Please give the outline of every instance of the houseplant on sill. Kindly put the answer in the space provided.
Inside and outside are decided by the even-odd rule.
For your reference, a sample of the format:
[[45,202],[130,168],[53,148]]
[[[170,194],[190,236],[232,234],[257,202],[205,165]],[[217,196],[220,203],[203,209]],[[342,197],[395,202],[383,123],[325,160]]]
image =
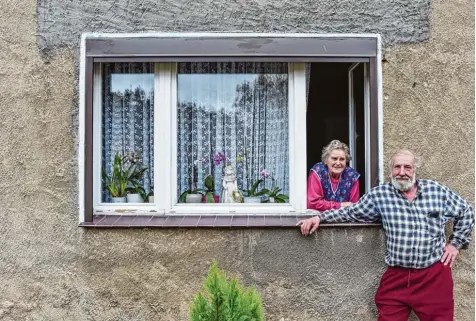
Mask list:
[[124,158],[119,155],[117,152],[115,155],[113,164],[111,170],[111,175],[109,176],[104,168],[102,170],[102,176],[104,185],[104,189],[108,191],[111,197],[113,203],[126,203],[126,191],[129,182],[128,177],[128,172],[123,169],[124,162]]
[[252,185],[250,189],[246,190],[245,189],[243,200],[244,203],[261,203],[262,201],[262,197],[265,193],[265,190],[263,190],[257,191],[258,186],[264,181],[263,179],[259,179]]
[[218,195],[214,195],[215,189],[215,184],[213,179],[211,175],[209,175],[204,179],[205,194],[202,199],[203,204],[204,203],[218,203],[219,201],[219,197]]
[[126,188],[127,194],[127,203],[143,203],[147,196],[145,190],[142,185],[143,177],[148,168],[147,167],[143,167],[139,161],[140,157],[136,153],[132,153],[128,156],[127,161],[130,164],[127,170],[128,176],[128,187]]
[[203,196],[204,196],[201,189],[191,189],[184,191],[179,197],[179,202],[182,203],[201,203],[202,201]]
[[[143,176],[147,169],[146,167],[142,168],[141,167],[138,162],[139,156],[135,153],[122,156],[116,152],[111,170],[111,175],[108,175],[104,167],[102,170],[102,175],[105,189],[109,192],[113,203],[126,203],[126,195],[129,202],[142,203],[145,196],[145,192],[140,183]],[[137,194],[137,197],[131,196],[133,194]]]
[[264,189],[264,193],[269,196],[269,203],[287,203],[290,197],[284,194],[280,193],[282,189],[278,187],[274,187],[270,190]]
[[150,191],[147,195],[146,199],[148,200],[148,203],[154,203],[154,186],[150,186]]
[[192,167],[192,173],[190,181],[190,188],[182,193],[179,197],[179,202],[182,203],[200,203],[202,202],[203,194],[201,189],[197,189],[198,173],[198,164],[204,161],[203,157],[202,159],[198,159],[194,161],[194,163]]
[[138,185],[135,185],[130,187],[126,188],[127,193],[126,197],[127,199],[127,203],[144,203],[144,202],[147,196],[143,187]]

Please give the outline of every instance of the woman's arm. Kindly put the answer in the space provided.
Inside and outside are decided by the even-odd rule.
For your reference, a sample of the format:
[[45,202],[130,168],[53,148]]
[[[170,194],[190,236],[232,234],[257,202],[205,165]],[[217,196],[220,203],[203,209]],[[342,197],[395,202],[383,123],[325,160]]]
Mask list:
[[356,180],[350,192],[350,199],[349,201],[353,203],[357,203],[360,198],[360,187],[359,180]]

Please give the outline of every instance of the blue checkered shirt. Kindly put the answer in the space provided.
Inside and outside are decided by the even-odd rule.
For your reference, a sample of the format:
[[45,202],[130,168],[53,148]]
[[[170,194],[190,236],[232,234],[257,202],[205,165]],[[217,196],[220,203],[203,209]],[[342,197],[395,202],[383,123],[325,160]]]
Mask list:
[[413,201],[408,201],[401,192],[394,188],[391,183],[386,183],[372,189],[366,194],[353,206],[328,211],[318,214],[322,222],[336,223],[341,222],[375,222],[380,220],[386,234],[387,250],[385,261],[388,265],[409,268],[426,268],[441,259],[446,242],[445,231],[445,223],[454,218],[453,233],[450,237],[450,243],[458,248],[466,248],[470,241],[470,236],[474,223],[474,218],[471,206],[463,199],[453,191],[435,181],[421,179],[417,181],[418,189]]

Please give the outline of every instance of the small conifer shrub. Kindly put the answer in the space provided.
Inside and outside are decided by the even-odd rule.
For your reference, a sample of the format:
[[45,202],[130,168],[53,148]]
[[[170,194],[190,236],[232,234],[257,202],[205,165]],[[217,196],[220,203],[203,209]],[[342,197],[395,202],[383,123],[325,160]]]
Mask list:
[[250,287],[246,288],[242,285],[233,276],[228,282],[225,271],[219,269],[216,262],[213,261],[207,277],[204,282],[203,289],[197,293],[190,308],[190,321],[263,321],[264,319],[261,296],[254,287]]

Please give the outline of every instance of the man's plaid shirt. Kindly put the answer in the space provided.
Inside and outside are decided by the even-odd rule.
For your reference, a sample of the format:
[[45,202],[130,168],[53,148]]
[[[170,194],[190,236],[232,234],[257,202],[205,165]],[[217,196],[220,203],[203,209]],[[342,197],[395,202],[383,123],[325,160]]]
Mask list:
[[318,214],[322,222],[336,223],[341,222],[373,222],[381,220],[387,238],[387,252],[385,261],[388,265],[409,268],[426,268],[441,259],[446,242],[445,233],[445,223],[454,218],[454,226],[453,233],[450,238],[450,243],[456,247],[467,247],[470,241],[470,234],[474,224],[474,218],[471,206],[463,199],[453,191],[435,181],[422,179],[417,181],[418,190],[413,201],[407,200],[403,194],[388,183],[375,187],[352,206],[328,211]]

